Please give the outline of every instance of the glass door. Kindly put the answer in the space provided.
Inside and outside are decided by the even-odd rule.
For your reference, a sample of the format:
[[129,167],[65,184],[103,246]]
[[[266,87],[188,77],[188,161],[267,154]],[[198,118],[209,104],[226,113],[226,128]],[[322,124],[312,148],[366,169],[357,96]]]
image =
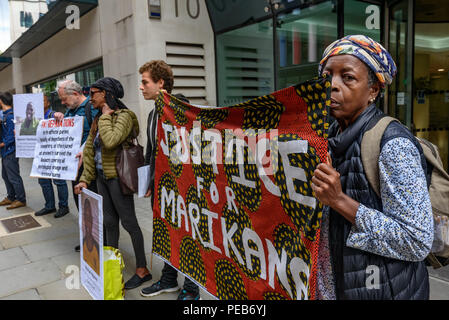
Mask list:
[[414,45],[414,55],[415,59],[414,68],[413,116],[414,132],[416,136],[429,140],[438,147],[444,167],[448,171],[449,151],[449,46],[449,8],[446,0],[416,0]]
[[277,16],[277,26],[276,30],[277,48],[277,61],[276,88],[279,89],[294,85],[314,77],[318,75],[318,65],[324,50],[330,44],[337,39],[337,12],[335,3],[332,1],[325,1],[320,3],[301,8],[296,8],[284,11]]
[[388,42],[388,50],[392,56],[396,64],[398,72],[392,83],[388,88],[387,98],[388,100],[388,113],[393,116],[399,119],[402,123],[411,128],[412,124],[412,112],[413,94],[412,90],[413,84],[413,61],[414,57],[413,52],[414,43],[413,32],[413,12],[414,0],[397,0],[388,2],[389,27]]

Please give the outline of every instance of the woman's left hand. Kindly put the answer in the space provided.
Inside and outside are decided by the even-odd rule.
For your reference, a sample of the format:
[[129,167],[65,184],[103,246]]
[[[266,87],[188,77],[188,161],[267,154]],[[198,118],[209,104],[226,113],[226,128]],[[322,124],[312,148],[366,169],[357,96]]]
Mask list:
[[340,178],[340,174],[328,163],[320,163],[317,167],[312,178],[312,188],[315,193],[317,199],[325,205],[333,207],[335,202],[342,198],[343,194],[341,186]]
[[109,107],[107,103],[104,103],[103,107],[102,108],[102,114],[106,114],[111,115],[113,114],[114,110]]
[[317,167],[312,178],[312,189],[314,192],[317,199],[323,204],[332,208],[339,213],[352,224],[355,224],[356,215],[359,207],[359,203],[345,194],[342,190],[340,178],[340,174],[332,166],[332,161],[328,153],[327,163],[320,163]]

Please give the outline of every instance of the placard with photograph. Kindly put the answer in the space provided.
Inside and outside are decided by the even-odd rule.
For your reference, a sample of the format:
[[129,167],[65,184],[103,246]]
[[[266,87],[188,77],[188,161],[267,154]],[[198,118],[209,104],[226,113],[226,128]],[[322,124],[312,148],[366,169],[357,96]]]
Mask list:
[[80,212],[79,216],[80,238],[80,255],[81,277],[81,282],[94,300],[104,300],[104,280],[103,257],[103,223],[102,200],[102,196],[84,188],[82,192],[79,196],[79,208]]
[[16,150],[16,157],[21,158],[33,158],[36,142],[36,133],[40,120],[44,119],[44,100],[43,93],[39,93],[35,94],[18,94],[13,96],[15,130]]

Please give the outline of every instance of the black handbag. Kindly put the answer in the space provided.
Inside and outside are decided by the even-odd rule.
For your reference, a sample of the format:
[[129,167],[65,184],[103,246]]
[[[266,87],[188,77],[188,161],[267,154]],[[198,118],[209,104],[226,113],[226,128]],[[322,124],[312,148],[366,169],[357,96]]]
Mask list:
[[116,161],[116,168],[119,179],[122,192],[126,195],[131,195],[138,192],[138,168],[144,165],[144,158],[143,147],[138,143],[137,136],[134,129],[132,133],[126,142],[122,143],[122,144],[117,154]]

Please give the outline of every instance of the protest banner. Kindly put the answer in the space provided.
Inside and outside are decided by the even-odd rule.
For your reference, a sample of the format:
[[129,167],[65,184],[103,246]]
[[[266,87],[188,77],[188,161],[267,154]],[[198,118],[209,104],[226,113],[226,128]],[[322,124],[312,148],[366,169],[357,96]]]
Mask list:
[[76,116],[66,118],[59,122],[53,119],[46,120],[42,120],[37,128],[36,141],[36,145],[30,177],[47,178],[65,180],[76,180],[78,169],[78,163],[79,159],[75,157],[79,151],[82,139],[83,125],[83,117]]
[[44,100],[42,92],[35,94],[21,94],[13,95],[15,129],[16,151],[16,157],[21,158],[34,158],[34,153],[36,141],[36,131],[40,120],[44,118]]
[[84,188],[78,198],[80,211],[79,218],[80,240],[80,255],[81,277],[81,283],[89,293],[94,300],[104,300],[104,294],[103,241],[103,216],[102,197],[94,192]]
[[203,108],[187,104],[166,93],[161,93],[155,104],[159,117],[158,125],[153,222],[153,252],[219,299],[315,299],[316,266],[322,205],[314,196],[311,186],[311,179],[317,164],[327,161],[327,137],[331,84],[328,77],[319,78],[229,107]]

